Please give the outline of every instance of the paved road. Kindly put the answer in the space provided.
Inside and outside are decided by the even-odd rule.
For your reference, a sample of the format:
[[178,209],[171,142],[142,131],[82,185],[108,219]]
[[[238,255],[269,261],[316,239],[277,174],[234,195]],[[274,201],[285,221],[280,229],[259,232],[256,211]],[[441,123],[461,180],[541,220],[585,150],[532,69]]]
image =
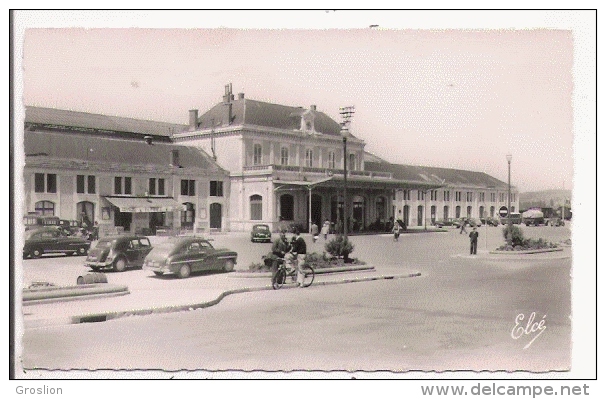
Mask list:
[[[568,368],[570,361],[570,259],[535,262],[488,261],[467,256],[468,239],[452,229],[447,233],[403,235],[397,243],[385,236],[354,237],[354,254],[387,270],[410,269],[420,270],[424,277],[402,280],[382,281],[297,290],[271,291],[231,296],[215,307],[186,313],[127,318],[94,324],[44,328],[26,331],[23,339],[25,367],[58,368],[117,368],[286,370],[291,369],[402,370],[485,369],[539,370]],[[544,332],[527,349],[523,349],[537,333],[523,335],[516,340],[511,337],[516,317],[522,313],[527,321],[533,311],[539,323],[546,314]],[[247,244],[245,236],[220,236],[216,241],[240,246],[243,260],[269,248]],[[568,228],[525,228],[528,234],[559,241],[570,237]],[[27,260],[24,275],[33,277],[48,261]],[[138,278],[142,270],[111,275],[138,281],[166,282],[151,278]],[[500,242],[500,228],[488,229],[490,249]],[[204,276],[186,280],[190,285]]]

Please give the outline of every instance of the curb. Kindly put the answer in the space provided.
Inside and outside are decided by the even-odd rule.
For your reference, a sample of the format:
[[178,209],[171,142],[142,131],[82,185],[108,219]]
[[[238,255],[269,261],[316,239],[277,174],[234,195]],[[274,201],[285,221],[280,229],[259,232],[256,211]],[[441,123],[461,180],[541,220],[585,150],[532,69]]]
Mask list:
[[563,248],[548,248],[544,249],[529,250],[513,251],[490,251],[489,254],[498,255],[514,255],[533,254],[537,254],[553,252],[563,251]]
[[[153,314],[160,314],[194,310],[209,307],[217,304],[224,298],[230,295],[243,293],[272,290],[274,288],[269,285],[258,287],[248,287],[237,289],[224,291],[215,299],[203,302],[185,305],[177,305],[158,308],[146,309],[137,309],[124,311],[104,312],[42,320],[34,320],[30,323],[29,328],[43,326],[65,324],[76,324],[97,322],[101,322],[129,316],[143,316]],[[380,280],[389,280],[416,277],[421,276],[421,272],[398,275],[386,275],[344,279],[332,281],[316,282],[311,286],[321,286]],[[285,289],[298,288],[294,286],[284,286]]]
[[53,287],[28,290],[30,289],[23,290],[22,299],[22,304],[25,306],[32,304],[50,303],[54,302],[75,300],[101,297],[107,295],[111,296],[118,295],[125,295],[130,293],[127,286],[102,283],[97,284],[92,284],[61,287]]
[[[326,268],[314,269],[316,275],[348,272],[369,271],[373,271],[375,270],[374,266],[359,265],[361,266],[346,266],[340,267]],[[271,278],[271,272],[238,272],[234,273],[230,273],[227,277],[234,278]]]

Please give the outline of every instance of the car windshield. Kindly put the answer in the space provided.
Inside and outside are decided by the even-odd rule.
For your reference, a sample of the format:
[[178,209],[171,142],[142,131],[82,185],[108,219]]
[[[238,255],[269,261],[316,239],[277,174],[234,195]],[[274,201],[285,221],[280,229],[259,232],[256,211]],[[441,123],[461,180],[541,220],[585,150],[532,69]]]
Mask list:
[[259,232],[266,232],[270,229],[269,228],[268,226],[263,226],[263,225],[261,226],[254,226],[253,230]]

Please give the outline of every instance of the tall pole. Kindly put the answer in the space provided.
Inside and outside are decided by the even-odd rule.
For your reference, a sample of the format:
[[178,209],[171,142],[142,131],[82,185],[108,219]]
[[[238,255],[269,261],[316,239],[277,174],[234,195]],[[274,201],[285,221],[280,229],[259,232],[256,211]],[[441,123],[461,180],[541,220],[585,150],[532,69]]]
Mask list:
[[347,137],[343,136],[344,160],[344,171],[343,202],[343,220],[344,218],[343,227],[343,233],[345,238],[347,238],[348,223],[347,194]]
[[355,111],[354,106],[349,106],[345,107],[340,107],[340,113],[342,118],[341,129],[341,133],[343,140],[343,169],[344,173],[343,198],[343,234],[346,240],[347,239],[348,221],[347,191],[347,139],[349,135],[349,127],[351,119]]
[[507,241],[507,245],[510,246],[512,245],[512,228],[511,205],[511,167],[512,155],[508,153],[506,157],[508,164],[508,218],[508,222]]

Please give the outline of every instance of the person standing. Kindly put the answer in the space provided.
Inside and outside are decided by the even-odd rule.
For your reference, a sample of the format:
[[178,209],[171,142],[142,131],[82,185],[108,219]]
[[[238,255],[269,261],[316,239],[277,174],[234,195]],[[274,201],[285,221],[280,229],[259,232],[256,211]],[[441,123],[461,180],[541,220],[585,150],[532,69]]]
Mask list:
[[473,227],[472,233],[471,231],[469,235],[470,239],[470,254],[475,255],[477,254],[477,245],[479,234],[476,227]]
[[318,226],[314,221],[313,224],[311,226],[311,233],[314,244],[317,240],[319,231]]
[[398,241],[400,233],[401,233],[401,227],[399,223],[400,222],[396,220],[394,223],[392,230],[392,232],[394,236],[394,241]]
[[297,284],[299,287],[303,287],[304,275],[303,271],[303,267],[305,263],[306,255],[306,245],[305,240],[301,237],[298,228],[295,232],[295,236],[292,243],[292,247],[291,251],[296,257],[297,261],[296,265],[297,271]]
[[322,229],[321,230],[321,235],[322,233],[326,241],[330,230],[330,223],[328,219],[324,222]]

